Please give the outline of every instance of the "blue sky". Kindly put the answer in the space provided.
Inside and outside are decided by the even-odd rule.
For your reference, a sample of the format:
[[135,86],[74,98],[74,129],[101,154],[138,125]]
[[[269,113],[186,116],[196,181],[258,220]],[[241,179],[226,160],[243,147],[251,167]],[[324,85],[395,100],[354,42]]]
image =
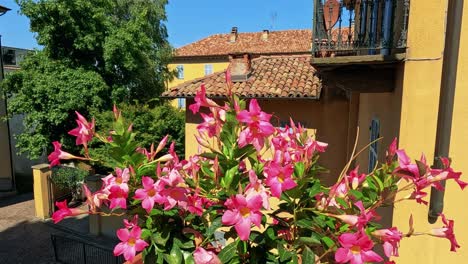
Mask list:
[[[253,32],[265,29],[273,30],[296,29],[310,29],[312,22],[312,0],[239,0],[235,1],[219,0],[170,0],[166,9],[168,18],[167,25],[170,43],[175,47],[179,47],[216,33],[229,33],[232,26],[237,26],[240,32]],[[14,0],[0,0],[0,4],[13,9],[0,18],[0,31],[3,45],[24,48],[39,48],[33,35],[29,30],[29,22],[27,18],[18,14],[18,7]]]

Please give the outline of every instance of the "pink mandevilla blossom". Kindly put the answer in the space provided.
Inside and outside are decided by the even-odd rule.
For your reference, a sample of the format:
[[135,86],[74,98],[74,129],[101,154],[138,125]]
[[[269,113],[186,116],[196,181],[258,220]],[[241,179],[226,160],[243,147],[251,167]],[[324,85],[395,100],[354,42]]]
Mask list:
[[142,207],[147,211],[148,215],[152,209],[153,209],[157,193],[157,184],[155,184],[153,179],[150,177],[144,176],[143,175],[142,180],[143,189],[138,189],[136,190],[134,198],[137,200],[141,200],[142,202]]
[[68,134],[78,137],[76,139],[76,145],[82,145],[87,146],[87,143],[92,140],[94,134],[95,122],[94,117],[91,122],[90,124],[81,114],[76,111],[75,112],[78,118],[76,121],[78,125],[78,127],[68,132]]
[[207,98],[206,95],[206,89],[204,84],[201,84],[200,90],[198,90],[194,99],[195,101],[195,103],[189,106],[189,108],[193,113],[194,114],[198,113],[201,106],[206,107],[218,107],[220,106],[213,101],[213,100]]
[[467,186],[468,186],[468,183],[465,182],[460,180],[461,174],[463,173],[459,172],[455,172],[450,166],[450,161],[448,158],[442,157],[441,160],[444,166],[444,170],[436,169],[431,169],[431,176],[429,180],[432,184],[436,183],[439,185],[439,189],[444,188],[437,182],[444,180],[452,179],[459,185],[462,190]]
[[50,162],[50,167],[52,167],[60,164],[60,160],[75,159],[79,158],[69,153],[62,150],[61,149],[61,144],[57,141],[55,141],[52,143],[54,147],[54,151],[48,156],[49,164]]
[[125,219],[123,220],[125,228],[130,229],[134,227],[138,226],[138,215],[134,215],[134,217],[130,221],[127,219]]
[[387,151],[386,152],[386,158],[387,164],[391,164],[396,153],[397,149],[397,138],[394,138],[394,139],[390,145]]
[[266,185],[270,187],[271,192],[274,197],[280,198],[282,192],[295,188],[297,186],[296,182],[292,178],[292,173],[294,172],[294,168],[292,164],[290,164],[283,166],[275,162],[271,162],[269,165],[265,167],[264,171],[266,175]]
[[382,241],[383,241],[383,246],[384,252],[387,257],[395,256],[399,256],[398,251],[399,243],[403,236],[403,234],[395,227],[393,227],[389,229],[382,229],[372,232],[372,235],[378,238]]
[[207,133],[209,137],[213,137],[220,134],[220,133],[222,129],[223,119],[225,120],[225,117],[226,111],[222,109],[221,108],[218,112],[215,108],[213,112],[214,113],[207,114],[209,115],[201,113],[202,118],[205,121],[197,126],[197,130],[201,132],[201,133],[205,132]]
[[240,147],[243,147],[248,144],[253,144],[255,148],[259,151],[263,148],[264,144],[264,139],[274,133],[275,129],[269,121],[272,115],[266,113],[262,111],[256,99],[252,99],[249,104],[249,111],[244,110],[237,114],[237,120],[246,123],[248,127],[240,133],[238,142]]
[[456,252],[456,249],[461,247],[460,246],[457,241],[454,232],[454,221],[452,220],[447,220],[444,214],[441,214],[442,221],[444,225],[442,228],[438,228],[430,230],[430,235],[443,238],[446,238],[450,241],[451,245],[451,249],[449,250]]
[[102,179],[103,181],[103,186],[101,190],[96,193],[98,200],[109,200],[110,202],[109,208],[113,209],[119,207],[126,210],[126,204],[128,196],[129,188],[127,183],[130,177],[128,167],[123,170],[117,167],[116,171],[117,177],[115,177],[111,174]]
[[259,195],[262,197],[262,204],[264,208],[268,210],[270,209],[269,200],[269,196],[264,185],[263,185],[261,180],[259,180],[257,176],[253,170],[249,170],[249,179],[250,183],[246,186],[245,195],[246,195],[246,199],[250,199],[254,196]]
[[195,264],[221,264],[221,262],[217,255],[213,252],[212,251],[208,251],[201,247],[197,247],[193,254],[194,258]]
[[52,218],[54,222],[54,223],[58,223],[66,217],[70,216],[74,216],[88,213],[89,212],[76,208],[69,208],[66,200],[65,200],[61,202],[56,202],[56,206],[60,209],[53,213]]
[[254,224],[260,228],[262,215],[260,211],[262,207],[262,199],[260,195],[255,196],[247,200],[242,194],[237,194],[237,195],[229,199],[225,202],[225,206],[229,209],[222,215],[222,223],[226,225],[234,225],[237,233],[241,240],[245,241],[249,239],[250,234],[251,230],[251,225]]
[[109,189],[109,193],[108,198],[110,201],[110,205],[108,206],[112,209],[119,207],[123,209],[127,209],[127,204],[128,192],[125,191],[121,188],[115,185],[114,185]]
[[117,168],[115,169],[116,173],[116,177],[111,174],[103,178],[104,186],[104,188],[110,189],[113,185],[117,186],[126,192],[128,192],[129,188],[128,186],[128,182],[130,178],[130,170],[127,168],[123,169]]
[[373,251],[374,244],[365,233],[362,231],[357,233],[345,233],[339,236],[338,240],[341,246],[335,253],[335,259],[337,263],[342,263],[359,264],[371,262],[379,262],[383,261],[383,258]]
[[362,202],[363,201],[359,201],[355,203],[354,203],[356,207],[358,207],[361,213],[358,220],[357,227],[362,227],[366,226],[368,222],[374,218],[380,219],[378,218],[380,218],[378,214],[374,211],[376,210],[369,209],[371,210],[366,210]]
[[142,231],[140,227],[135,226],[129,230],[125,228],[117,230],[117,236],[122,242],[116,245],[113,252],[115,256],[123,255],[126,260],[129,261],[133,260],[137,252],[143,251],[150,244],[141,239],[141,235]]
[[159,179],[156,184],[157,184],[158,195],[155,197],[154,201],[159,204],[164,205],[164,210],[169,210],[175,207],[176,205],[183,209],[188,209],[188,196],[187,198],[188,190],[180,186],[185,182],[181,175],[176,169],[172,169],[169,174]]

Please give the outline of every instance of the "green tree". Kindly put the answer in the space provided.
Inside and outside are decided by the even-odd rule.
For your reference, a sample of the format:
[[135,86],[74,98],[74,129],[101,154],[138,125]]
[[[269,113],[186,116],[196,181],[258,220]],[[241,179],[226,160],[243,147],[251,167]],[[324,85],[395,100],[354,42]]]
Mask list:
[[102,110],[111,109],[113,103],[128,102],[139,102],[153,106],[157,104],[154,99],[163,91],[165,82],[173,76],[167,67],[172,50],[167,40],[165,5],[168,0],[38,0],[17,0],[23,14],[30,19],[31,31],[35,32],[38,43],[43,46],[43,50],[31,53],[22,64],[20,71],[10,74],[2,85],[9,98],[9,114],[25,114],[25,130],[18,138],[18,147],[21,152],[27,152],[30,158],[38,157],[45,149],[50,150],[50,141],[61,140],[67,149],[72,149],[73,142],[65,139],[65,135],[74,125],[74,110],[79,111],[86,115],[95,114]]
[[[120,104],[118,107],[124,117],[129,123],[131,119],[133,129],[138,132],[135,137],[135,141],[139,143],[139,146],[149,149],[151,144],[154,143],[156,148],[160,141],[164,136],[169,135],[168,143],[175,142],[175,149],[179,156],[184,159],[185,153],[185,113],[167,104],[154,108],[148,106],[143,104]],[[108,136],[114,121],[114,114],[111,110],[101,112],[95,115],[98,133],[103,136]],[[97,157],[100,160],[107,161],[111,158],[108,152],[108,145],[103,144],[96,140],[92,140],[90,147],[90,151],[93,157]],[[114,168],[99,167],[103,164],[96,163],[92,166],[100,173],[105,174],[114,169]],[[160,153],[167,154],[167,149]]]

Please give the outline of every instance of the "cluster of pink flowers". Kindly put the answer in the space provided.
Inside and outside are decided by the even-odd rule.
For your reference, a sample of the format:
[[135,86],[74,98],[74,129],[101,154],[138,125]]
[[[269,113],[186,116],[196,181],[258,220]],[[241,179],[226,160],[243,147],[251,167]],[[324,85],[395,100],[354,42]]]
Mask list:
[[[261,166],[255,168],[246,157],[241,157],[234,166],[223,166],[220,155],[194,155],[185,160],[180,160],[174,149],[174,142],[170,145],[168,154],[164,155],[160,153],[167,145],[168,137],[163,138],[156,148],[152,145],[149,150],[137,147],[136,152],[145,157],[142,166],[155,165],[154,175],[136,173],[140,167],[130,165],[115,169],[115,174],[110,174],[102,179],[102,188],[93,193],[84,185],[89,211],[68,208],[66,201],[57,203],[58,209],[53,216],[54,223],[66,217],[85,213],[99,214],[98,208],[105,205],[112,209],[126,209],[131,206],[140,206],[146,213],[140,213],[140,217],[151,217],[153,209],[168,211],[174,209],[182,216],[191,214],[197,217],[204,217],[205,212],[215,204],[223,225],[233,227],[241,241],[248,241],[254,227],[263,228],[262,219],[272,208],[270,201],[273,197],[280,199],[289,191],[301,185],[300,179],[314,163],[316,155],[326,150],[327,144],[312,139],[305,128],[293,122],[283,128],[276,127],[270,122],[272,115],[263,112],[255,98],[250,100],[248,109],[243,110],[237,100],[223,106],[206,97],[206,90],[203,85],[195,98],[195,103],[188,108],[196,114],[203,107],[209,110],[201,114],[203,121],[198,127],[196,138],[202,148],[218,153],[224,143],[220,135],[227,123],[236,122],[236,141],[229,142],[240,149],[249,147],[255,152],[250,158],[258,160]],[[370,204],[357,199],[353,193],[361,191],[370,175],[359,173],[359,166],[340,176],[336,184],[308,199],[313,208],[308,208],[316,214],[332,219],[341,233],[337,234],[335,262],[355,264],[384,261],[383,257],[374,252],[375,244],[382,244],[386,258],[398,256],[398,248],[402,238],[417,234],[412,231],[405,235],[395,227],[384,229],[369,229],[370,224],[380,218],[375,210],[388,198],[383,198]],[[387,172],[395,184],[402,180],[409,183],[407,190],[412,192],[405,199],[425,204],[425,189],[432,186],[441,189],[440,181],[452,179],[463,189],[468,184],[460,180],[460,173],[453,170],[448,159],[443,159],[444,169],[430,169],[424,157],[413,163],[403,150],[398,149],[394,140],[387,153],[387,169],[398,158],[398,166]],[[136,214],[132,221],[125,220],[125,228],[117,230],[117,235],[121,242],[115,247],[114,255],[123,255],[127,260],[132,260],[136,254],[151,245],[142,239],[142,230]],[[93,138],[95,124],[77,113],[78,127],[69,132],[77,137],[76,144],[85,146],[86,152],[85,157],[77,157],[61,150],[60,143],[54,142],[55,151],[49,156],[51,166],[59,164],[60,159],[89,159],[86,146]],[[201,233],[186,226],[195,237],[193,257],[196,264],[221,263],[217,255],[218,250],[210,244],[202,244]],[[455,251],[459,247],[453,231],[454,222],[442,215],[443,227],[425,234],[448,239],[451,243],[451,250]],[[279,227],[277,236],[292,243],[296,237],[296,230],[287,225]],[[242,177],[231,190],[235,191],[223,196],[217,194],[230,188],[231,182],[224,182],[226,175],[233,172]],[[295,219],[274,216],[273,223],[289,223]],[[204,180],[211,181],[216,188],[207,190],[199,185]],[[121,113],[114,107],[115,119],[121,118]],[[303,167],[303,173],[296,172],[298,163]],[[261,153],[267,150],[271,151],[269,156]],[[112,143],[112,140],[106,139],[105,143]],[[132,125],[126,131],[132,132]]]

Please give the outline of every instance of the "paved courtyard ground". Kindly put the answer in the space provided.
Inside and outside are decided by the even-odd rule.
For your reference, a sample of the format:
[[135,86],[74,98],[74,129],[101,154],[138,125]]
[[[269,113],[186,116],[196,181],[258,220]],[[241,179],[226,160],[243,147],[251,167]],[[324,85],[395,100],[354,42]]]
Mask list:
[[93,242],[108,246],[112,246],[112,241],[88,235],[88,221],[86,216],[79,219],[67,219],[63,221],[58,225],[55,225],[49,221],[43,221],[35,217],[33,194],[23,194],[8,198],[2,198],[0,201],[0,264],[19,263],[36,263],[40,264],[51,263],[57,263],[55,260],[53,246],[51,240],[51,234],[75,238],[89,242]]

